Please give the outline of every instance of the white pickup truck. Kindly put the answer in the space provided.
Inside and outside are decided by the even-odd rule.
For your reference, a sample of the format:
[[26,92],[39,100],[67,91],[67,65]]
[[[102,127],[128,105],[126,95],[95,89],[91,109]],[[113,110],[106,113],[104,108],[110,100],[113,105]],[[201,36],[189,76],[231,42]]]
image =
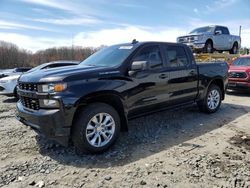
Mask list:
[[229,51],[230,54],[237,54],[239,49],[241,45],[241,40],[240,36],[230,35],[229,31],[227,27],[223,26],[213,25],[215,26],[208,26],[202,27],[195,29],[185,36],[181,36],[177,38],[177,43],[182,43],[187,45],[195,52],[214,53],[212,52],[217,51],[221,53],[224,51]]

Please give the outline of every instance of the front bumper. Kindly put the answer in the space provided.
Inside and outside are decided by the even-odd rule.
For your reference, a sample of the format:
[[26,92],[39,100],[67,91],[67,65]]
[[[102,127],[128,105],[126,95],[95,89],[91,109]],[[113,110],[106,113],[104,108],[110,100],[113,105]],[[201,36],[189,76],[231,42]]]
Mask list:
[[201,50],[205,47],[205,43],[187,43],[185,44],[191,48],[191,49],[195,51],[200,50]]
[[29,126],[39,134],[43,135],[48,138],[56,141],[62,145],[67,146],[70,136],[70,130],[72,121],[72,113],[70,117],[69,118],[69,113],[64,112],[60,109],[44,109],[34,110],[28,109],[22,105],[22,104],[19,100],[17,103],[17,111],[16,118],[25,125]]
[[230,89],[234,90],[241,89],[249,89],[250,91],[250,82],[243,82],[231,81],[229,80],[227,88]]

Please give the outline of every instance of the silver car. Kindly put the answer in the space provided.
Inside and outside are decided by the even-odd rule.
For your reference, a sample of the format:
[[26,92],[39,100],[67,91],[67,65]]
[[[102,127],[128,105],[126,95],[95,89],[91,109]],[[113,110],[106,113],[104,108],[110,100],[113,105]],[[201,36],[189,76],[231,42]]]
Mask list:
[[[18,97],[17,94],[16,89],[17,85],[17,81],[19,77],[20,77],[22,73],[17,73],[0,79],[0,95],[13,96]],[[45,63],[38,66],[34,68],[29,70],[28,72],[38,71],[43,69],[47,69],[59,67],[66,66],[76,65],[80,62],[76,61],[55,61],[53,62]]]
[[212,52],[217,51],[221,53],[224,51],[229,51],[230,54],[237,54],[239,49],[241,46],[241,40],[240,36],[231,35],[227,27],[215,25],[216,26],[208,26],[202,27],[195,29],[185,36],[181,36],[177,38],[177,42],[182,43],[187,45],[195,52],[214,53]]
[[0,94],[3,95],[9,96],[13,96],[17,97],[16,90],[17,83],[17,79],[19,78],[21,74],[14,74],[16,75],[11,75],[0,79]]

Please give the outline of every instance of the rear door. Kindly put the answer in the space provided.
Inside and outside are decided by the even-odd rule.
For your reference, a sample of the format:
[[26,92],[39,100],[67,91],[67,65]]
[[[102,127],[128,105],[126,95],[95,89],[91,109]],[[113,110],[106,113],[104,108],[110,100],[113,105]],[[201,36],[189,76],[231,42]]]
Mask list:
[[197,95],[198,79],[198,74],[197,67],[193,59],[193,57],[191,57],[191,51],[187,48],[183,46],[174,44],[168,44],[164,46],[164,52],[167,63],[168,73],[169,71],[168,87],[169,101],[170,103],[175,105],[176,104],[182,103],[189,102],[195,99]]
[[162,49],[161,45],[152,45],[152,44],[143,47],[132,59],[131,63],[134,61],[148,61],[150,65],[149,70],[141,71],[135,73],[135,74],[129,77],[132,79],[132,83],[129,86],[127,96],[128,96],[127,100],[127,104],[130,111],[128,115],[132,116],[136,115],[156,109],[165,102],[168,101],[169,96],[168,95],[168,80],[169,74],[165,65],[164,59],[162,55]]

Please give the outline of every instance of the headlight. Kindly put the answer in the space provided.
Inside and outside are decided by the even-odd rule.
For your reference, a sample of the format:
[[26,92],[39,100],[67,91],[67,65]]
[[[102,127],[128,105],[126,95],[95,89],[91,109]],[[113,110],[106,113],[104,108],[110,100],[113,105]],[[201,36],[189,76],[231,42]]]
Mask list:
[[199,36],[194,36],[194,40],[197,41],[198,41],[202,40],[203,36],[201,35],[197,35]]
[[50,84],[42,85],[41,88],[42,92],[51,93],[64,91],[67,87],[67,84],[65,83],[61,83],[57,84]]
[[59,108],[59,102],[57,100],[45,99],[40,99],[39,102],[41,108]]

